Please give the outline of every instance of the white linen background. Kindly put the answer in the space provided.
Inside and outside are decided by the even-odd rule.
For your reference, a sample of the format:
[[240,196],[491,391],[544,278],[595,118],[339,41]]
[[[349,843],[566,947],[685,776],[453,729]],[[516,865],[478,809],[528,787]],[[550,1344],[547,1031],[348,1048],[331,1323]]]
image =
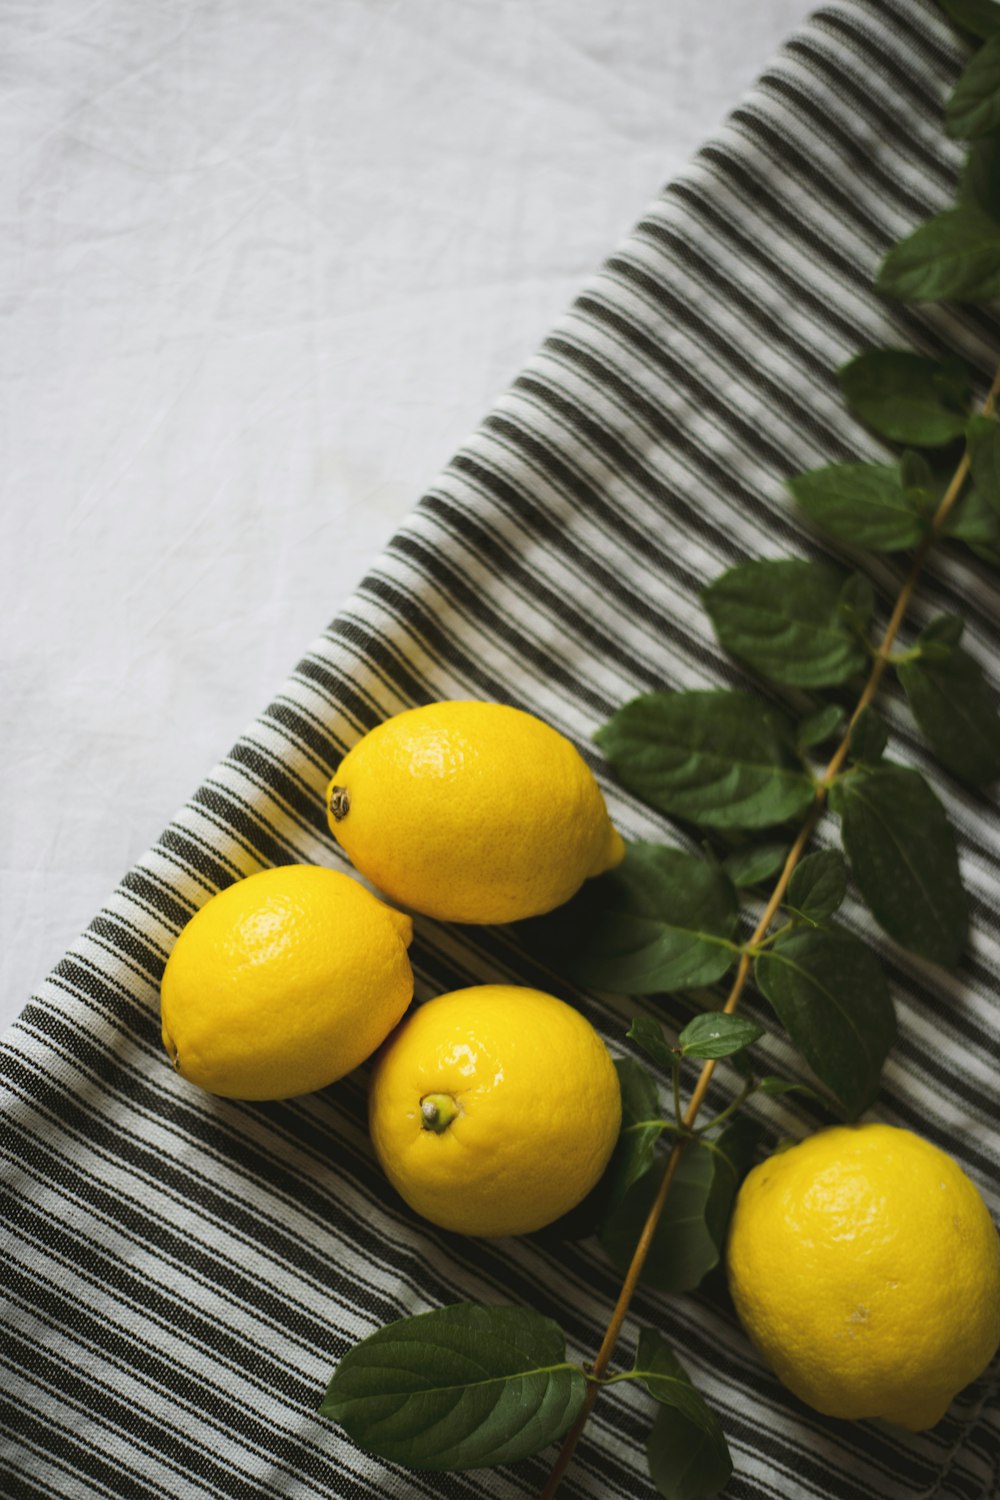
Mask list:
[[709,134],[813,5],[805,0],[354,0],[3,0],[0,10],[0,337],[4,626],[0,639],[0,976],[0,1028],[14,1019],[31,991],[338,609],[400,520],[654,193]]

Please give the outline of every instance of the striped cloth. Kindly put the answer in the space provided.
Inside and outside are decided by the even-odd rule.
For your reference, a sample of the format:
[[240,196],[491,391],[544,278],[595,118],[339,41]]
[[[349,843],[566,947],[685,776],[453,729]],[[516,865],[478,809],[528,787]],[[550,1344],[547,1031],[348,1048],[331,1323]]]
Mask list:
[[[592,1358],[619,1282],[594,1242],[463,1241],[415,1220],[383,1182],[366,1141],[365,1070],[321,1093],[289,1102],[249,1105],[207,1097],[173,1076],[158,1037],[158,978],[177,932],[213,891],[267,864],[341,861],[323,823],[322,787],[347,745],[392,712],[439,697],[510,700],[551,720],[590,756],[624,834],[684,840],[607,780],[589,736],[619,704],[642,690],[741,683],[741,675],[716,646],[697,595],[706,582],[741,557],[823,551],[789,504],[782,481],[795,470],[881,451],[846,415],[831,371],[860,348],[876,343],[962,353],[986,384],[1000,345],[1000,327],[977,310],[892,308],[873,297],[870,280],[884,247],[951,199],[961,152],[943,138],[939,109],[964,52],[931,0],[837,0],[803,28],[692,166],[655,201],[414,512],[358,591],[32,999],[4,1046],[2,1495],[7,1500],[194,1497],[511,1497],[537,1495],[553,1454],[508,1469],[449,1476],[413,1474],[366,1457],[315,1412],[334,1364],[354,1342],[395,1317],[464,1299],[533,1305],[565,1327],[573,1357]],[[729,1496],[982,1499],[996,1495],[1000,1425],[990,1375],[965,1392],[934,1431],[919,1435],[819,1418],[783,1391],[747,1345],[717,1280],[693,1297],[638,1296],[620,1354],[631,1355],[640,1323],[665,1331],[722,1417],[737,1466]],[[975,930],[961,974],[951,976],[910,958],[880,937],[902,1023],[876,1114],[946,1146],[999,1208],[996,882],[1000,824],[990,801],[947,782],[942,791],[959,832]],[[617,1386],[602,1396],[563,1493],[640,1500],[653,1494],[643,1458],[651,1405],[643,1393]],[[510,931],[451,928],[419,920],[414,955],[419,997],[485,979],[544,982]],[[971,650],[995,672],[1000,606],[987,568],[959,553],[936,558],[917,612],[961,610]],[[585,994],[576,998],[621,1055],[631,1003]],[[926,756],[891,688],[885,699],[897,757],[923,766]],[[773,1100],[761,1107],[771,1140],[810,1127],[793,1105]],[[776,1069],[798,1066],[777,1037],[768,1048]],[[897,565],[865,562],[877,584],[891,586]],[[849,904],[845,920],[873,937],[864,911]]]

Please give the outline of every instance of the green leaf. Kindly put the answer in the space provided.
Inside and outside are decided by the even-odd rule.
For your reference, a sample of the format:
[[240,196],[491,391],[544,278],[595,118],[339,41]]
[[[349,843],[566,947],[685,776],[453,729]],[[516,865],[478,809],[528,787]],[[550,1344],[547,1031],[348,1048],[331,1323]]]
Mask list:
[[464,1303],[393,1322],[352,1348],[337,1366],[321,1407],[322,1414],[339,1423],[360,1448],[413,1469],[454,1470],[509,1464],[536,1453],[563,1435],[578,1415],[587,1389],[583,1370],[566,1362],[565,1337],[552,1321],[528,1309],[480,1306]]
[[1000,422],[990,417],[976,416],[969,421],[967,429],[970,465],[976,489],[994,510],[1000,514]]
[[827,565],[794,559],[749,562],[730,569],[704,591],[702,597],[721,645],[766,677],[783,684],[815,688],[844,683],[863,669],[868,656],[844,621],[840,608],[845,575]]
[[938,649],[898,665],[897,671],[914,717],[942,763],[960,778],[974,785],[985,785],[1000,777],[1000,722],[997,695],[986,680],[977,662],[960,647],[942,648],[938,640]]
[[738,1189],[753,1163],[764,1134],[763,1126],[746,1114],[739,1114],[729,1120],[714,1141],[708,1142],[715,1156],[715,1170],[706,1206],[705,1217],[708,1230],[721,1255],[725,1244],[730,1220]]
[[770,1096],[779,1096],[790,1093],[800,1093],[819,1103],[826,1109],[828,1105],[828,1099],[807,1085],[802,1083],[783,1079],[774,1075],[767,1075],[759,1080],[758,1086],[761,1093]]
[[637,842],[628,844],[624,862],[608,874],[587,882],[576,898],[552,914],[523,924],[521,929],[532,949],[546,953],[555,967],[585,986],[630,994],[668,993],[716,982],[738,958],[738,947],[732,940],[738,924],[737,893],[721,868],[713,862],[664,845]]
[[840,1102],[849,1118],[854,1118],[873,1102],[877,1095],[882,1064],[895,1038],[895,1018],[890,993],[879,962],[869,948],[856,937],[838,928],[800,928],[779,939],[772,947],[758,956],[755,966],[756,982],[814,1074]]
[[918,955],[952,968],[959,962],[967,932],[967,899],[961,882],[955,839],[943,807],[923,777],[915,770],[885,763],[873,769],[861,768],[835,781],[830,793],[830,808],[841,820],[843,841],[857,885],[877,921],[889,935]]
[[957,615],[942,615],[934,618],[919,634],[918,643],[921,655],[926,659],[946,659],[958,645],[964,632],[964,621]]
[[724,859],[722,867],[737,888],[749,888],[760,884],[778,873],[783,868],[790,846],[784,843],[766,843],[735,851]]
[[797,734],[797,744],[800,751],[814,749],[841,737],[846,727],[847,717],[845,710],[838,705],[828,703],[800,723]]
[[830,917],[840,906],[846,893],[848,873],[843,857],[838,850],[827,850],[808,855],[793,870],[784,905],[811,923],[821,923]]
[[817,469],[795,476],[788,483],[796,500],[815,523],[831,536],[842,542],[875,551],[889,552],[908,549],[918,545],[926,533],[927,525],[923,511],[903,482],[899,466],[871,464],[840,464]]
[[632,1020],[627,1036],[638,1044],[656,1064],[669,1074],[677,1061],[676,1053],[664,1036],[663,1028],[649,1017],[639,1017]]
[[802,817],[814,799],[814,787],[793,753],[791,728],[779,713],[751,694],[725,691],[648,694],[624,706],[595,737],[625,787],[662,812],[711,829],[762,829]]
[[881,759],[888,741],[888,729],[880,714],[868,704],[859,714],[851,731],[849,750],[849,754],[852,761],[869,765],[877,764]]
[[684,1056],[701,1059],[717,1059],[730,1056],[749,1046],[763,1035],[763,1028],[756,1023],[740,1017],[719,1012],[708,1012],[694,1018],[680,1033],[679,1045]]
[[939,0],[941,7],[957,25],[981,39],[986,39],[1000,32],[1000,6],[993,0]]
[[647,1454],[651,1476],[660,1494],[668,1500],[708,1500],[722,1489],[732,1475],[732,1463],[721,1425],[660,1333],[651,1329],[642,1329],[639,1336],[635,1372],[660,1406],[648,1440]]
[[[692,1291],[719,1262],[733,1200],[760,1137],[759,1127],[746,1116],[734,1120],[716,1142],[692,1141],[683,1149],[641,1278],[644,1284],[664,1292]],[[613,1263],[622,1271],[628,1267],[663,1176],[658,1166],[634,1183],[619,1207],[602,1228],[601,1242]]]
[[943,528],[944,534],[966,543],[975,551],[980,548],[993,549],[1000,545],[1000,510],[974,485],[966,488],[964,493],[946,517]]
[[886,296],[913,302],[939,301],[988,302],[1000,296],[1000,224],[975,208],[963,206],[945,212],[929,220],[892,248],[882,262],[876,281],[876,290]]
[[870,581],[862,574],[852,573],[847,578],[841,591],[838,607],[840,617],[848,628],[864,646],[867,639],[867,634],[875,606],[874,590]]
[[945,130],[952,138],[967,139],[983,136],[1000,126],[1000,36],[991,36],[967,65],[945,107]]
[[663,1125],[657,1087],[649,1073],[634,1059],[615,1059],[622,1096],[622,1123],[618,1141],[609,1166],[604,1175],[601,1218],[612,1212],[624,1198],[632,1184],[645,1175],[653,1165],[655,1148],[662,1134]]
[[1000,221],[1000,135],[995,134],[978,139],[971,145],[963,171],[959,191],[959,199],[962,204],[977,209],[992,219]]
[[969,403],[970,383],[969,373],[958,360],[938,361],[904,350],[871,350],[857,356],[837,372],[841,390],[851,411],[882,437],[917,447],[938,447],[946,444],[963,435]]

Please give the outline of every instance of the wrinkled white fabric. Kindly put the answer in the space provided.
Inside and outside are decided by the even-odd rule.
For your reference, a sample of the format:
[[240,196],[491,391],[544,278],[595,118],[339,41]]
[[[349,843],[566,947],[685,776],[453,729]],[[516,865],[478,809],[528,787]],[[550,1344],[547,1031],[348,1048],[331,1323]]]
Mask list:
[[15,1017],[31,990],[334,613],[402,517],[656,189],[681,166],[812,6],[799,0],[335,0],[184,0],[173,4],[119,0],[7,0],[0,13],[0,369],[3,419],[0,698],[4,774],[0,780],[0,1026]]

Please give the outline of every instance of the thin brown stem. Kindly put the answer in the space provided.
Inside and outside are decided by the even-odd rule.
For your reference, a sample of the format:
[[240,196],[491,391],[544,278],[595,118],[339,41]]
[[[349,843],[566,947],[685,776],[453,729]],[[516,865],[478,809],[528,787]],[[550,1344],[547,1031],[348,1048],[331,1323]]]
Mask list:
[[[907,613],[929,553],[942,532],[945,521],[958,500],[969,473],[969,458],[966,450],[933,516],[926,535],[914,556],[873,659],[871,668],[842,740],[818,780],[815,801],[790,850],[773,891],[749,941],[744,946],[723,1011],[729,1015],[736,1009],[750,974],[753,947],[767,934],[783,900],[790,880],[824,810],[830,788],[849,754],[851,733],[860,716],[875,697],[894,643]],[[682,1152],[689,1140],[682,1136],[673,1143],[659,1187],[631,1261],[599,1351],[590,1372],[592,1376],[581,1411],[566,1437],[538,1500],[552,1500],[571,1461],[600,1389],[598,1382],[610,1362],[656,1232]],[[709,1087],[716,1063],[709,1059],[701,1069],[683,1119],[684,1126],[693,1127]],[[992,414],[1000,397],[1000,371],[999,367],[982,408],[983,414]]]

